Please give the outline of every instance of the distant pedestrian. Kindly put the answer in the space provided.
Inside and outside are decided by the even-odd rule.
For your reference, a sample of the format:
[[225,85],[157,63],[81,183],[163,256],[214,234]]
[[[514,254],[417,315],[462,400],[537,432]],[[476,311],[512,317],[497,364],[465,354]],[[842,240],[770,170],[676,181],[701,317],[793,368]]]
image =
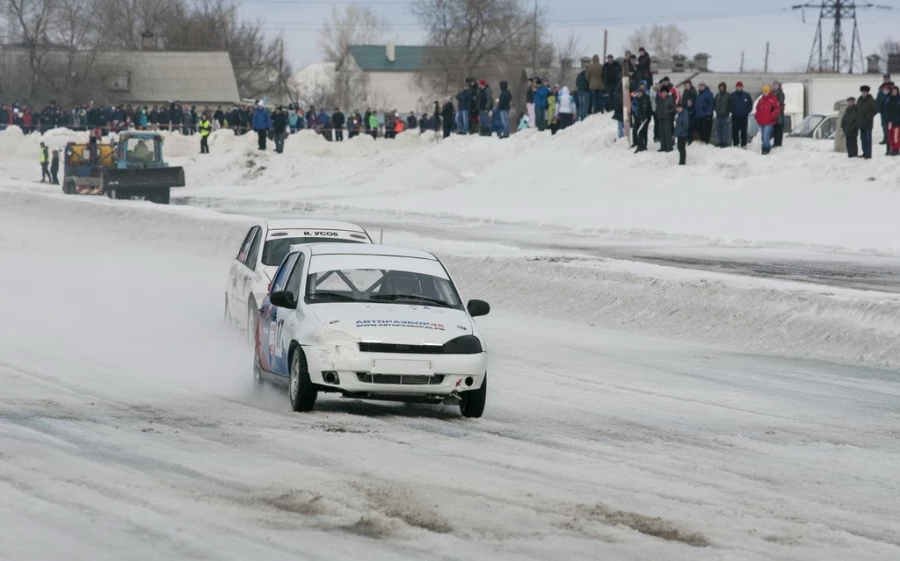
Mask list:
[[714,102],[715,106],[715,113],[717,141],[719,147],[722,148],[729,146],[729,138],[731,102],[731,95],[727,90],[727,86],[725,82],[721,82],[718,86],[718,93],[716,94]]
[[715,100],[713,95],[704,82],[700,82],[698,86],[695,117],[696,117],[696,129],[698,132],[700,141],[704,143],[709,144],[711,138],[713,114],[715,107]]
[[266,151],[266,144],[268,131],[272,128],[272,120],[269,112],[264,106],[263,102],[260,100],[257,105],[252,117],[252,124],[253,130],[258,134],[258,149],[262,151]]
[[846,100],[848,104],[841,121],[841,126],[845,139],[846,147],[849,159],[858,157],[858,137],[859,133],[856,100],[852,96]]
[[870,87],[864,84],[860,89],[861,94],[857,102],[857,114],[860,133],[860,140],[864,159],[871,159],[872,153],[872,141],[873,121],[878,112],[876,101],[870,94]]
[[[526,85],[526,112],[529,118],[528,123],[529,127],[534,123],[535,109],[535,101],[534,96],[536,87],[534,78],[529,78]],[[517,129],[521,131],[521,128]]]
[[59,161],[59,151],[55,149],[52,153],[52,158],[50,167],[50,171],[52,176],[52,183],[55,185],[59,185],[58,175],[60,162]]
[[278,106],[271,118],[271,127],[274,133],[275,151],[280,154],[283,153],[285,139],[288,129],[289,123],[288,114],[284,111],[282,106]]
[[334,134],[334,140],[340,142],[344,141],[343,132],[346,119],[345,115],[344,115],[337,107],[331,117],[331,121],[333,126]]
[[582,69],[576,77],[576,91],[578,104],[578,120],[583,121],[590,113],[591,101],[591,97],[589,85],[586,75],[588,69]]
[[42,173],[41,183],[52,182],[52,178],[48,168],[50,161],[49,148],[42,142],[40,142],[39,156]]
[[883,82],[879,89],[876,99],[876,103],[879,111],[881,114],[881,122],[883,134],[883,140],[880,144],[888,144],[888,121],[887,116],[884,111],[884,105],[890,95],[891,90],[894,85],[888,72],[883,75]]
[[648,141],[649,123],[652,112],[652,104],[649,96],[646,91],[642,81],[632,100],[632,108],[633,126],[635,127],[634,142],[636,146],[635,153],[646,151]]
[[535,121],[534,126],[540,131],[545,131],[547,124],[547,114],[549,107],[549,98],[551,94],[548,80],[544,79],[542,83],[538,81],[539,85],[535,92]]
[[209,154],[208,138],[212,130],[212,125],[206,113],[203,113],[199,118],[198,128],[201,140],[200,144],[201,148],[201,154]]
[[[443,138],[450,137],[455,117],[455,110],[452,101],[449,97],[441,110],[441,119],[443,135]],[[435,102],[435,108],[437,113],[437,102]]]
[[512,99],[512,94],[508,88],[508,83],[505,81],[500,81],[500,94],[498,100],[497,109],[502,125],[502,129],[499,138],[508,138],[511,132],[510,127],[510,114]]
[[734,147],[746,148],[748,132],[748,121],[750,113],[753,111],[753,99],[749,94],[743,90],[743,82],[737,81],[735,91],[731,95],[730,99],[731,105],[730,109],[732,122],[732,139]]
[[883,113],[886,117],[888,121],[888,144],[886,150],[886,155],[892,156],[896,156],[900,155],[900,88],[893,84],[891,91],[884,104]]
[[686,165],[686,147],[690,130],[689,116],[683,105],[676,106],[676,114],[674,126],[674,135],[677,140],[677,147],[679,154],[679,165]]
[[606,108],[606,93],[603,80],[603,66],[601,65],[599,55],[595,54],[586,71],[586,76],[590,92],[591,106],[591,114],[605,112]]
[[771,140],[774,127],[781,109],[769,86],[767,85],[762,87],[762,96],[757,103],[755,117],[760,130],[762,149],[762,154],[765,155],[769,154],[771,150]]
[[481,136],[491,136],[490,119],[494,104],[492,90],[485,80],[479,80],[479,87],[478,98],[479,120],[480,132]]
[[784,119],[785,95],[780,82],[776,81],[773,84],[772,93],[779,105],[780,109],[776,122],[773,128],[773,147],[782,147],[784,127]]
[[660,91],[655,112],[655,117],[659,125],[659,138],[661,146],[659,152],[671,152],[673,149],[672,145],[674,133],[674,118],[676,114],[676,104],[673,96],[669,96],[669,86],[663,86]]

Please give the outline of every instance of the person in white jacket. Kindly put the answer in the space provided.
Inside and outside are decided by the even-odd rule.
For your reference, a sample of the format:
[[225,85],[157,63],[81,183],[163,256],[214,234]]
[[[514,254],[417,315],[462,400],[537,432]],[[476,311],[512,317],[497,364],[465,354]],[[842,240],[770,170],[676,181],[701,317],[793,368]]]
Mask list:
[[557,103],[557,110],[559,117],[559,128],[564,129],[573,124],[575,111],[575,103],[568,87],[563,87],[559,93]]

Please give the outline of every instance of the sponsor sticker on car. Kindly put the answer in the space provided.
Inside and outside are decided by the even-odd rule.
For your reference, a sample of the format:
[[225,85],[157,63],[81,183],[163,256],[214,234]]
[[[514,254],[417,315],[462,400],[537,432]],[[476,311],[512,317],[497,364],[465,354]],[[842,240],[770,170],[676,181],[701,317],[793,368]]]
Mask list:
[[444,324],[422,321],[398,320],[356,320],[356,327],[360,328],[365,327],[402,327],[433,330],[445,330]]

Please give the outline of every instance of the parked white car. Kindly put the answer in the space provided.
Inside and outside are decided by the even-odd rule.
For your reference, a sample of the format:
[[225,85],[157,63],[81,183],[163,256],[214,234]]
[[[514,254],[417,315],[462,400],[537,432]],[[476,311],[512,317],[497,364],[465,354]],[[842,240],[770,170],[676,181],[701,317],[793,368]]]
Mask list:
[[481,417],[486,402],[488,350],[473,318],[489,314],[490,306],[482,300],[471,300],[465,306],[448,271],[436,256],[419,250],[373,245],[333,243],[295,246],[283,262],[261,307],[256,332],[254,376],[258,389],[268,381],[287,387],[293,411],[312,411],[319,392],[337,392],[349,398],[459,405],[462,414],[467,417]]
[[274,273],[290,251],[291,245],[328,242],[336,242],[369,244],[373,243],[365,229],[354,224],[328,221],[291,219],[285,220],[263,221],[251,227],[245,237],[230,268],[225,293],[225,321],[247,330],[249,337],[253,333],[260,304],[265,296]]

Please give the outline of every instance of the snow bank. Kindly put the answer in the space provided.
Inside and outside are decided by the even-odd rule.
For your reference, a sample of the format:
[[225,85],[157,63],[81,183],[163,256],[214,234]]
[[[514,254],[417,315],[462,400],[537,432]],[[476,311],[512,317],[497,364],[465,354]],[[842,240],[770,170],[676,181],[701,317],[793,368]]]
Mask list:
[[[900,208],[900,167],[895,159],[876,154],[872,161],[852,160],[830,150],[831,142],[787,139],[785,147],[763,158],[755,145],[746,151],[691,145],[686,167],[675,166],[676,156],[649,151],[635,156],[616,140],[614,125],[604,116],[596,116],[554,136],[527,131],[506,140],[454,136],[436,145],[434,135],[405,133],[394,141],[360,139],[339,144],[302,134],[288,139],[285,156],[256,152],[251,140],[238,147],[216,140],[212,155],[181,160],[187,169],[189,188],[178,193],[199,205],[278,203],[280,208],[373,211],[400,221],[407,215],[439,217],[464,222],[499,223],[617,237],[694,239],[720,245],[804,247],[817,250],[900,255],[900,226],[894,209]],[[236,166],[235,160],[246,157],[255,163]]]
[[[520,258],[511,250],[504,259],[474,252],[472,243],[455,244],[420,237],[415,244],[434,251],[445,259],[467,298],[486,298],[498,309],[582,322],[602,327],[640,331],[686,340],[723,344],[737,349],[895,368],[900,367],[900,321],[900,295],[818,287],[813,285],[693,271],[627,262],[541,254]],[[154,247],[179,247],[182,252],[222,258],[223,275],[252,219],[183,207],[161,207],[146,203],[0,191],[0,209],[39,221],[49,219],[75,229],[97,231],[124,244]],[[504,254],[504,248],[495,246],[490,249]]]

